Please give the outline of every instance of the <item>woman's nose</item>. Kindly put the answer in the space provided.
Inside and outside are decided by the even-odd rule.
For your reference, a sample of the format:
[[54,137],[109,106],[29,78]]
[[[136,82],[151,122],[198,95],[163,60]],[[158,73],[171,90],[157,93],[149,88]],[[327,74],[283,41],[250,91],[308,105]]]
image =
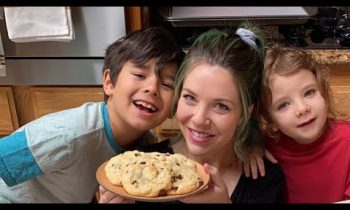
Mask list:
[[192,118],[192,120],[196,125],[201,126],[209,126],[211,122],[210,118],[207,113],[205,108],[203,107],[198,107],[195,112]]

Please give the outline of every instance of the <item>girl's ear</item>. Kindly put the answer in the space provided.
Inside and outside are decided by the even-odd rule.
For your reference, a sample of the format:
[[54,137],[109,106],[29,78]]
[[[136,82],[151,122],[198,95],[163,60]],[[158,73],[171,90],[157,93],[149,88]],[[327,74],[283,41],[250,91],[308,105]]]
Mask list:
[[113,84],[110,78],[110,69],[106,69],[103,73],[103,88],[106,95],[111,96],[113,95]]
[[279,129],[275,123],[272,123],[269,125],[272,131],[274,132],[278,132],[279,130]]

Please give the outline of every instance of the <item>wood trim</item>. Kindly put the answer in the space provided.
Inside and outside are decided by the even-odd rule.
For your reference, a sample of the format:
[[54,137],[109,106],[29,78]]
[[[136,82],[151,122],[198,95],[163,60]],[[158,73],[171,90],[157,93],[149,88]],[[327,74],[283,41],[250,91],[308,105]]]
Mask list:
[[9,135],[19,128],[17,114],[14,101],[13,94],[11,87],[0,87],[1,103],[1,111],[0,116],[1,114],[1,120],[0,125],[1,123],[0,132],[0,137],[3,137]]
[[22,126],[28,123],[34,119],[34,113],[32,103],[32,99],[30,95],[30,90],[31,86],[19,85],[17,86],[13,86],[13,90],[15,102],[16,109],[18,116],[19,125]]
[[126,33],[129,33],[133,31],[141,29],[147,26],[148,24],[148,17],[147,19],[148,13],[148,9],[145,7],[124,7],[125,17]]

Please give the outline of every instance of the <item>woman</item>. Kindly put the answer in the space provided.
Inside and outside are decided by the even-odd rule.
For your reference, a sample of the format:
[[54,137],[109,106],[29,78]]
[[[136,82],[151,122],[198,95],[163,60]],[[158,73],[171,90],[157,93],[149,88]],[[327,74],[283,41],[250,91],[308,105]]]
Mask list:
[[[246,23],[236,31],[222,31],[213,29],[200,35],[191,47],[182,65],[176,79],[175,86],[174,112],[178,120],[182,135],[174,139],[165,141],[147,148],[146,151],[156,151],[182,154],[202,164],[211,177],[211,182],[206,190],[193,196],[180,200],[186,203],[253,203],[278,202],[284,183],[284,176],[279,166],[265,160],[266,175],[255,180],[244,177],[242,163],[247,160],[250,146],[260,146],[260,141],[254,141],[258,138],[247,138],[249,127],[249,120],[254,112],[254,104],[258,97],[264,56],[264,40],[257,28]],[[101,202],[121,202],[125,200],[115,196],[101,188]]]

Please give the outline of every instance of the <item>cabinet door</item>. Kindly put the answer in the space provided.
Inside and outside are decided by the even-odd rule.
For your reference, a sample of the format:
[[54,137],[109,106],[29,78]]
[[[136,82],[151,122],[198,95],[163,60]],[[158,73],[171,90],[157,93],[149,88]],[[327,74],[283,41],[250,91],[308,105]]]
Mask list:
[[19,128],[17,115],[14,103],[14,100],[12,91],[10,87],[0,87],[0,137],[3,137],[8,135],[15,131],[15,130]]
[[330,68],[330,84],[334,95],[335,107],[336,111],[340,112],[340,113],[346,115],[339,118],[350,120],[350,65],[348,64],[339,64],[337,65],[331,65]]
[[35,119],[46,114],[59,111],[66,109],[77,107],[81,105],[86,102],[94,102],[103,101],[103,88],[99,86],[100,87],[34,87],[30,88],[30,92],[33,104],[33,110]]
[[346,116],[339,117],[346,120],[350,120],[350,86],[332,86],[332,90],[334,95],[335,109],[342,114]]

